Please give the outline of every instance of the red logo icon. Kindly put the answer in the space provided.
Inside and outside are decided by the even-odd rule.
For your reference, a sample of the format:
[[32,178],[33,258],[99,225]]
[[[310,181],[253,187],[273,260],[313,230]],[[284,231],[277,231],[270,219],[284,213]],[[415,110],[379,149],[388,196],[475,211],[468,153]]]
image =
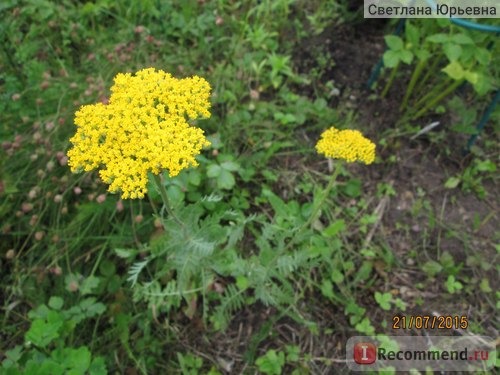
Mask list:
[[373,364],[376,360],[376,346],[372,343],[361,342],[363,343],[355,343],[353,350],[354,360],[357,364],[366,365]]

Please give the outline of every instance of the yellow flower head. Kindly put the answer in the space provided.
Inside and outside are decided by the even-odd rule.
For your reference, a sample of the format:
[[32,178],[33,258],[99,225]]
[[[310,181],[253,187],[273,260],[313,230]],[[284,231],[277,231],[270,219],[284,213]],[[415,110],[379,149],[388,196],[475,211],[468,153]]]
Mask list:
[[164,71],[148,68],[140,71],[133,75],[129,73],[117,75],[111,88],[111,96],[107,105],[101,103],[82,106],[75,114],[76,133],[70,140],[74,147],[68,151],[68,163],[73,173],[82,169],[89,171],[100,167],[100,176],[104,182],[108,183],[110,192],[122,191],[122,198],[143,198],[147,190],[147,173],[159,174],[161,170],[167,170],[170,176],[176,176],[182,169],[198,165],[194,157],[201,152],[202,147],[209,145],[202,130],[189,124],[188,119],[193,120],[200,116],[210,117],[209,107],[210,85],[205,79],[196,76],[179,80]]
[[331,127],[322,133],[320,139],[316,145],[316,150],[327,157],[332,158],[344,159],[348,162],[360,161],[366,164],[371,164],[375,158],[375,144],[365,137],[358,130],[339,130],[333,127]]

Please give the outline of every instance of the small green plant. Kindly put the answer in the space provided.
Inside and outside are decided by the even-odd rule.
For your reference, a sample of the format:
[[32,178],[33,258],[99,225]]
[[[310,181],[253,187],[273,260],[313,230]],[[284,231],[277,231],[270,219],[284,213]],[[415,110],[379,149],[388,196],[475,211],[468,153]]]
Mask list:
[[177,353],[177,357],[183,375],[196,375],[200,373],[199,372],[203,365],[203,359],[199,357],[189,353],[187,354]]
[[285,363],[285,355],[283,352],[274,350],[275,349],[269,349],[264,355],[256,359],[256,364],[258,368],[262,373],[270,375],[278,375],[282,374],[282,370]]
[[98,317],[106,310],[105,306],[93,297],[85,298],[78,304],[63,310],[64,300],[60,297],[52,296],[47,305],[43,304],[28,314],[31,324],[29,329],[24,336],[25,342],[24,346],[19,345],[12,349],[7,351],[1,367],[6,374],[22,374],[26,373],[44,375],[63,374],[67,373],[78,374],[107,374],[103,357],[93,357],[87,346],[71,347],[71,341],[77,325],[81,325],[85,320]]
[[387,311],[391,309],[392,294],[390,293],[385,293],[375,292],[375,299],[381,308]]
[[481,198],[486,198],[486,191],[483,185],[483,180],[490,178],[490,180],[496,171],[496,164],[492,161],[488,159],[484,160],[477,158],[473,160],[472,164],[465,169],[460,175],[449,177],[445,183],[445,187],[449,189],[453,189],[460,186],[464,192],[473,192]]
[[450,294],[454,294],[458,292],[463,289],[463,285],[460,281],[456,280],[455,276],[451,275],[449,275],[445,283],[446,288],[447,290]]
[[[427,114],[465,82],[469,83],[478,95],[482,96],[493,89],[494,84],[498,79],[498,70],[491,65],[492,57],[492,52],[488,47],[494,34],[472,32],[468,29],[452,25],[446,20],[436,20],[432,22],[422,22],[418,21],[405,23],[405,34],[401,37],[393,35],[384,37],[389,48],[384,55],[384,64],[392,70],[386,85],[382,93],[382,97],[386,94],[392,85],[401,63],[411,64],[416,56],[416,62],[400,108],[404,114],[400,122],[413,121]],[[447,28],[449,32],[443,32],[443,28]]]

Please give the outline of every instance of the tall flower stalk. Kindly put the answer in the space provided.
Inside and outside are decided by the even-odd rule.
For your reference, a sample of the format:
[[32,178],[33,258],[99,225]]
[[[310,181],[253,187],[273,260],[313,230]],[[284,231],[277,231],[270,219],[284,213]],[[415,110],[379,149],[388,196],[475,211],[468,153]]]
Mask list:
[[294,233],[294,237],[285,247],[283,251],[290,249],[291,247],[304,231],[308,228],[317,220],[323,206],[337,180],[338,176],[342,169],[343,161],[350,162],[361,162],[368,165],[372,163],[375,159],[375,151],[376,147],[374,143],[362,135],[362,133],[356,130],[341,130],[331,127],[323,132],[319,140],[316,145],[317,152],[329,158],[336,159],[340,159],[335,161],[335,168],[329,179],[328,184],[322,192],[319,198],[313,205],[311,213],[308,220]]
[[342,164],[342,160],[349,162],[361,162],[368,165],[372,163],[375,159],[375,151],[376,147],[374,143],[362,135],[362,133],[356,130],[341,130],[331,127],[322,133],[320,139],[316,145],[316,149],[319,153],[324,155],[329,158],[340,159],[336,162],[334,171],[330,178],[329,182],[322,194],[321,198],[313,209],[313,211],[306,225],[310,226],[314,221],[330,192],[341,170]]

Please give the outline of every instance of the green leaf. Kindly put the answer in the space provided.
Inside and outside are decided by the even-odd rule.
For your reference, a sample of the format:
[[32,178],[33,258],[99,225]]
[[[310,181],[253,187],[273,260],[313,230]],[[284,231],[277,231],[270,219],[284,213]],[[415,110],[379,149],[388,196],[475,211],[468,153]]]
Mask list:
[[475,49],[475,53],[474,55],[476,59],[476,61],[480,63],[482,65],[487,66],[491,61],[491,53],[485,48],[479,48],[479,47]]
[[458,44],[474,44],[474,42],[468,35],[461,33],[459,34],[455,34],[451,36],[450,40]]
[[422,270],[430,277],[433,277],[443,270],[443,268],[440,263],[439,263],[435,261],[431,260],[427,262],[422,266]]
[[232,173],[226,170],[222,169],[221,168],[221,172],[217,179],[217,187],[221,189],[226,189],[228,190],[232,188],[235,184],[235,179]]
[[392,296],[389,292],[383,294],[377,291],[374,296],[376,301],[380,306],[382,309],[387,311],[390,310],[391,306]]
[[322,295],[328,298],[333,299],[334,297],[333,289],[333,285],[331,281],[327,279],[324,279],[321,285],[321,291]]
[[393,68],[397,66],[400,60],[400,54],[397,52],[390,50],[389,50],[384,53],[383,58],[384,66],[388,67],[389,68]]
[[419,60],[421,60],[425,61],[429,59],[431,55],[429,51],[425,50],[417,50],[419,51],[414,51],[415,54]]
[[53,311],[49,311],[46,319],[37,319],[33,321],[30,328],[27,332],[25,336],[25,340],[33,343],[37,346],[41,348],[45,348],[49,344],[55,339],[59,337],[59,330],[63,324],[63,319],[60,313]]
[[283,352],[277,352],[272,349],[268,350],[266,354],[260,357],[256,360],[256,364],[259,370],[265,374],[272,375],[280,375],[282,372],[282,368],[285,363],[285,356]]
[[239,164],[233,161],[226,161],[221,163],[221,167],[225,170],[235,172],[233,171],[238,171],[240,168]]
[[201,173],[197,170],[194,169],[189,171],[188,180],[191,185],[195,186],[199,186],[201,182]]
[[445,270],[449,270],[453,268],[454,268],[455,264],[453,256],[447,251],[446,251],[442,253],[439,259],[440,264],[442,265]]
[[123,258],[131,258],[138,254],[138,250],[134,249],[127,249],[119,248],[115,248],[114,251],[118,257]]
[[103,357],[97,357],[92,360],[92,362],[90,366],[89,365],[88,373],[92,375],[105,375],[108,373],[107,370],[104,359]]
[[359,282],[365,281],[370,277],[373,267],[373,261],[369,260],[365,260],[362,264],[358,271],[357,270],[356,275],[354,279],[354,284],[356,284]]
[[403,50],[399,53],[401,54],[400,57],[403,62],[410,65],[413,60],[413,54],[411,51],[405,50]]
[[475,84],[473,84],[473,87],[476,92],[480,95],[484,95],[493,89],[491,78],[486,75],[481,73],[478,73],[477,80]]
[[409,22],[407,21],[405,25],[405,32],[406,38],[411,45],[411,46],[415,48],[419,46],[420,32],[418,28]]
[[80,291],[81,295],[85,295],[94,293],[94,289],[98,287],[100,282],[100,278],[95,276],[89,276],[88,278],[84,279],[80,286]]
[[450,275],[450,277],[449,275],[445,284],[447,288],[448,291],[453,294],[454,293],[462,289],[464,287],[463,286],[460,282],[456,280],[454,276]]
[[61,297],[53,296],[49,299],[48,306],[55,310],[60,310],[62,307],[64,303],[64,301]]
[[207,176],[210,178],[215,178],[219,176],[222,172],[222,168],[217,164],[212,164],[208,166],[207,171]]
[[461,65],[458,61],[451,61],[446,67],[442,69],[449,77],[455,80],[460,80],[464,78],[465,71],[464,70]]
[[245,290],[249,287],[249,283],[248,278],[244,277],[246,276],[238,275],[236,278],[236,283],[237,287],[241,290]]
[[103,260],[99,266],[99,270],[102,275],[108,277],[109,277],[115,274],[116,272],[116,267],[114,263],[109,260],[105,259],[107,260]]
[[366,335],[373,335],[375,332],[375,330],[370,321],[368,317],[364,317],[363,320],[355,325],[355,329],[359,332],[363,333]]
[[480,290],[485,293],[489,293],[492,292],[492,289],[487,278],[483,278],[481,281],[480,286]]
[[332,281],[337,284],[343,283],[344,277],[343,273],[338,270],[333,270],[331,276]]
[[89,318],[99,315],[100,315],[106,310],[106,306],[100,302],[96,302],[96,298],[92,297],[90,297],[80,302],[79,306],[84,314]]
[[403,49],[403,43],[402,39],[398,36],[394,35],[388,35],[384,37],[386,43],[390,49],[390,50],[395,51],[399,51]]
[[87,347],[83,346],[77,349],[64,349],[64,358],[62,362],[65,363],[67,368],[72,369],[67,373],[74,374],[84,374],[90,366],[91,360],[91,354]]
[[426,40],[433,43],[444,43],[448,41],[449,41],[450,38],[449,35],[441,33],[437,33],[439,34],[435,34],[428,37],[427,38]]
[[479,160],[475,163],[478,170],[478,171],[485,172],[495,172],[496,170],[496,164],[490,160],[479,161]]
[[443,45],[443,50],[450,62],[453,61],[458,60],[462,53],[462,48],[460,45],[452,43],[447,43]]
[[478,81],[478,75],[477,73],[466,70],[464,73],[464,77],[467,81],[473,85],[475,85]]
[[445,188],[452,189],[456,188],[459,184],[461,181],[459,177],[450,177],[445,183]]
[[344,219],[338,219],[332,223],[324,230],[322,234],[327,237],[332,237],[336,236],[339,232],[343,231],[346,227],[346,225]]

